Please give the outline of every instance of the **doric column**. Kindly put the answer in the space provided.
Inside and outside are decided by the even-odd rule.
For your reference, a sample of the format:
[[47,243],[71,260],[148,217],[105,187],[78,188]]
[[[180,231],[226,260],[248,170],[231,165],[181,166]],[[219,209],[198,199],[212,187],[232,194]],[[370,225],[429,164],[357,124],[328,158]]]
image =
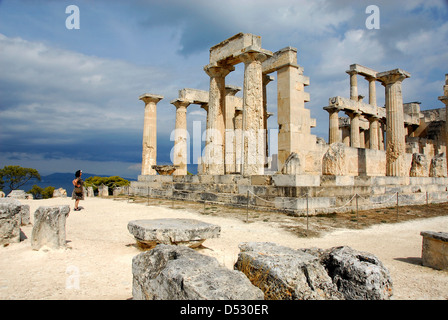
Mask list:
[[144,120],[143,133],[142,156],[142,162],[141,175],[156,175],[156,171],[151,167],[157,164],[156,159],[157,161],[157,106],[156,106],[159,101],[163,99],[163,96],[151,94],[146,94],[140,95],[139,100],[141,100],[145,103]]
[[375,106],[377,105],[376,96],[376,78],[368,76],[367,75],[366,79],[369,83],[369,104]]
[[187,165],[188,161],[187,157],[188,153],[188,146],[187,115],[187,108],[192,102],[188,101],[177,99],[170,102],[176,107],[175,133],[174,134],[173,160],[173,164],[179,166],[174,172],[173,175],[187,175]]
[[206,127],[206,138],[203,162],[203,174],[220,175],[224,174],[225,140],[225,105],[226,95],[225,78],[228,73],[235,69],[231,66],[225,66],[209,65],[203,68],[210,77],[209,102],[208,107]]
[[350,118],[350,146],[356,148],[360,148],[360,128],[359,124],[361,112],[357,111],[352,111],[348,112],[347,110],[347,112]]
[[403,176],[407,175],[405,171],[405,165],[404,161],[405,153],[405,143],[404,120],[402,89],[402,81],[410,76],[410,74],[400,69],[395,69],[395,70],[379,73],[378,72],[377,78],[385,87],[386,117],[386,176]]
[[446,136],[445,140],[446,146],[446,150],[447,164],[448,162],[448,74],[446,74],[445,77],[445,84],[443,89],[444,93],[444,96],[439,96],[438,99],[444,103],[446,107],[446,121],[445,126]]
[[243,151],[242,146],[242,141],[243,137],[242,134],[243,112],[242,108],[236,108],[235,111],[234,125],[235,129],[235,141],[234,139],[235,146],[234,144],[235,150],[235,172],[240,172],[241,174],[241,167],[243,155],[242,152]]
[[329,114],[329,144],[336,143],[341,141],[341,135],[339,129],[339,113],[340,109],[333,107],[329,106],[331,107],[324,107],[324,111],[325,109]]
[[369,136],[370,145],[370,149],[375,150],[379,150],[379,130],[378,132],[379,126],[379,118],[376,116],[371,116],[369,119],[370,126],[369,130],[370,138]]
[[267,58],[266,54],[259,52],[249,52],[241,54],[240,58],[245,65],[244,75],[243,98],[243,154],[242,175],[260,175],[264,174],[264,169],[265,151],[263,123],[264,115],[263,107],[262,62]]
[[225,123],[225,136],[224,140],[225,144],[225,174],[233,173],[236,172],[235,165],[235,129],[234,124],[235,112],[236,108],[241,106],[241,98],[235,96],[240,90],[241,92],[241,87],[232,86],[228,85],[226,88]]
[[358,95],[357,76],[357,72],[353,70],[346,71],[350,76],[350,99],[353,100],[358,101]]
[[381,119],[378,122],[378,136],[379,150],[384,150],[384,127],[383,120],[382,122]]
[[265,131],[265,162],[264,166],[268,168],[268,159],[269,155],[268,146],[268,125],[267,127],[268,118],[273,115],[272,113],[268,113],[267,108],[267,90],[266,88],[269,83],[274,80],[274,77],[267,74],[263,74],[263,128]]

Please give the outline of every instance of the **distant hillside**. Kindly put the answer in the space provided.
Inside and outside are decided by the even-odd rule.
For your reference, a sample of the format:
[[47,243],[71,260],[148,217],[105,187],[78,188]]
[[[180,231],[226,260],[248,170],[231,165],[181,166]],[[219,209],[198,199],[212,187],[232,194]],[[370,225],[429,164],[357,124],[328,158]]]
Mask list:
[[[41,177],[41,181],[34,180],[30,181],[18,189],[29,191],[33,185],[37,185],[42,188],[45,188],[49,186],[53,186],[57,189],[62,188],[66,190],[68,195],[71,195],[73,188],[72,182],[75,177],[73,173],[54,173],[49,175]],[[101,175],[86,173],[82,173],[82,179],[85,180],[88,178],[93,176],[108,177],[108,175]],[[6,195],[11,191],[5,186],[4,191]],[[124,179],[131,181],[135,181],[136,179],[121,177]]]

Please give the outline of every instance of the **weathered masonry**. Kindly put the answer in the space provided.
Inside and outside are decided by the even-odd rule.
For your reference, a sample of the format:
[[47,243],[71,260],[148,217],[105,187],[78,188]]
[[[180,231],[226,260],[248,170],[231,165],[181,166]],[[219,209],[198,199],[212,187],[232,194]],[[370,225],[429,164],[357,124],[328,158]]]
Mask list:
[[[329,98],[329,105],[323,108],[329,113],[329,140],[327,144],[310,133],[316,124],[305,104],[311,100],[305,89],[311,82],[297,61],[297,49],[289,46],[275,52],[262,48],[261,37],[251,34],[239,33],[210,48],[209,62],[203,69],[210,78],[209,91],[187,88],[179,90],[179,96],[170,101],[176,109],[172,175],[157,175],[156,119],[156,104],[164,97],[152,94],[144,94],[139,98],[146,103],[143,137],[142,172],[137,181],[131,184],[130,192],[139,195],[197,201],[208,201],[236,205],[250,205],[276,210],[289,210],[300,214],[306,207],[313,212],[331,212],[339,210],[350,210],[355,204],[350,201],[356,195],[360,207],[388,206],[387,199],[400,195],[400,204],[445,201],[447,197],[446,142],[448,138],[445,109],[448,103],[448,75],[446,76],[443,95],[438,99],[446,105],[443,109],[420,111],[420,103],[403,103],[402,87],[411,76],[409,72],[399,69],[380,72],[358,64],[351,65],[348,71],[350,82],[350,98],[337,96]],[[190,104],[200,105],[207,113],[204,151],[198,162],[198,175],[187,175],[187,109]],[[275,171],[267,170],[268,141],[266,132],[268,119],[272,114],[267,111],[267,85],[277,81],[277,106],[278,134],[277,167]],[[242,87],[226,83],[226,78],[238,64],[244,64],[244,77]],[[358,76],[368,81],[368,101],[364,102],[358,91]],[[378,82],[384,88],[385,106],[377,106]],[[243,98],[235,96],[239,91]],[[342,111],[347,117],[339,117]]]

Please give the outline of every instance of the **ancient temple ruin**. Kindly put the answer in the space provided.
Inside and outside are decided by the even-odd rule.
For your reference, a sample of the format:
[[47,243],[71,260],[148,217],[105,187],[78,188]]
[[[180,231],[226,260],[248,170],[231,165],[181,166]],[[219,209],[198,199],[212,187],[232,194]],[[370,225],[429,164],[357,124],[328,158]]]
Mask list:
[[[445,108],[421,111],[419,102],[403,103],[401,86],[411,74],[401,69],[379,72],[358,64],[351,65],[348,71],[350,83],[350,98],[338,96],[329,98],[329,105],[323,108],[329,113],[329,142],[325,143],[312,134],[310,129],[317,124],[304,104],[310,101],[310,96],[304,89],[311,83],[297,60],[297,48],[287,47],[273,53],[261,47],[261,37],[251,34],[240,33],[210,48],[210,59],[204,70],[210,78],[209,91],[186,88],[179,90],[179,95],[170,102],[176,107],[172,175],[157,175],[156,168],[157,147],[156,108],[163,96],[145,93],[140,98],[145,104],[142,161],[142,170],[137,182],[131,183],[132,194],[197,201],[208,201],[236,205],[250,205],[277,210],[288,210],[300,214],[306,207],[314,212],[330,212],[351,207],[350,200],[355,196],[362,198],[359,205],[367,207],[378,205],[392,192],[405,195],[406,202],[417,203],[422,201],[446,199],[447,193],[446,145],[448,134],[445,128],[447,114]],[[200,105],[207,112],[205,146],[201,157],[198,161],[198,175],[187,175],[187,107],[192,104]],[[275,79],[277,83],[277,106],[278,134],[277,171],[267,171],[268,148],[267,120],[272,114],[267,111],[266,87]],[[244,64],[244,79],[242,87],[226,84],[226,78],[239,63]],[[368,102],[359,94],[357,82],[361,75],[368,83]],[[377,83],[384,87],[385,106],[377,106]],[[439,100],[448,105],[448,74],[443,93]],[[242,98],[235,95],[242,91]],[[339,117],[343,112],[347,117]]]

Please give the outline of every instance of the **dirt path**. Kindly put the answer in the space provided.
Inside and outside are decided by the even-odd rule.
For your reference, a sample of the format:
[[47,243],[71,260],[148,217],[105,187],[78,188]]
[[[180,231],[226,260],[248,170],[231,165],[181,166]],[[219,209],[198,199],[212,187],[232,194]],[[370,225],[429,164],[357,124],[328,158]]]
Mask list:
[[[247,214],[246,210],[225,208],[220,206],[174,202],[166,201],[150,200],[150,205],[144,200],[140,203],[130,203],[126,200],[88,198],[80,204],[85,208],[79,212],[71,211],[67,223],[67,249],[32,251],[29,239],[0,248],[0,299],[128,299],[132,297],[132,258],[140,252],[127,229],[127,222],[135,219],[176,218],[190,218],[220,225],[222,230],[219,238],[206,240],[200,252],[214,257],[223,265],[232,268],[239,251],[238,243],[249,241],[268,241],[295,248],[319,247],[324,248],[345,245],[377,255],[390,271],[394,285],[393,299],[448,299],[448,272],[435,270],[421,265],[421,231],[448,231],[448,204],[399,208],[398,222],[395,208],[363,212],[311,217],[307,221],[306,217],[293,217],[282,214],[251,211]],[[68,204],[73,210],[73,200],[65,198],[43,200],[24,200],[20,202],[30,205],[31,221],[38,206]],[[25,226],[21,229],[27,237],[31,236],[32,226]]]

